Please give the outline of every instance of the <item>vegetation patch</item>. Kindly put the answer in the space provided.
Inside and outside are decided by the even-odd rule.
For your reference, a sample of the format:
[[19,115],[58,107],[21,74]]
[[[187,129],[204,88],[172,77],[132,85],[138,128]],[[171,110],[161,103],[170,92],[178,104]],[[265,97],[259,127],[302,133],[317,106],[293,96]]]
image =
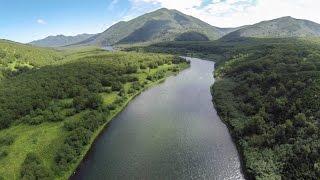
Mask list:
[[183,33],[174,39],[176,40],[174,41],[209,41],[210,39],[205,35],[198,32],[185,32],[187,33]]
[[[94,139],[108,122],[120,111],[130,99],[147,87],[171,74],[189,66],[185,60],[168,55],[150,54],[142,53],[108,52],[95,49],[84,49],[80,51],[49,51],[62,58],[51,65],[50,59],[46,64],[38,64],[33,68],[18,74],[5,76],[0,82],[0,165],[0,176],[6,179],[67,179],[73,172],[91,145]],[[20,45],[8,43],[11,47],[18,52]],[[39,52],[30,46],[21,46]],[[151,75],[153,79],[146,79]]]
[[246,171],[249,179],[315,179],[320,176],[319,166],[320,158],[319,124],[320,116],[319,110],[320,106],[319,92],[320,88],[320,47],[317,45],[313,46],[301,44],[281,45],[273,45],[266,48],[259,48],[257,52],[243,56],[239,56],[225,63],[219,65],[215,75],[218,79],[212,89],[215,104],[219,114],[222,118],[229,126],[233,136],[236,140],[243,156]]

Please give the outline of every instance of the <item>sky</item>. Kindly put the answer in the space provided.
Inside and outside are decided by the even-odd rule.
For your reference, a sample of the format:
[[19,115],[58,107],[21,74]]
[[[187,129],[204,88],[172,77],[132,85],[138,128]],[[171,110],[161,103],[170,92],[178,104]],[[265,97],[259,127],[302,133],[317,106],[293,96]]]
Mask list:
[[7,39],[24,43],[44,38],[50,35],[56,35],[60,34],[67,35],[74,35],[84,33],[98,33],[103,31],[112,25],[120,21],[127,21],[140,15],[163,7],[171,9],[175,9],[198,18],[214,26],[221,27],[234,27],[256,23],[264,20],[268,20],[285,16],[290,16],[301,19],[307,19],[315,22],[320,23],[320,1],[318,0],[0,0],[0,39]]

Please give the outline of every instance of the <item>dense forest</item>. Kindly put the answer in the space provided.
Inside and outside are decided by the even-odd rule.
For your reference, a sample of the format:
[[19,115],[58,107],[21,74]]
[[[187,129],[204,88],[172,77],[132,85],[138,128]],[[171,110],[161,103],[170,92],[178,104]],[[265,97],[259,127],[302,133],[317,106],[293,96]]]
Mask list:
[[[35,49],[31,47],[8,42],[3,42],[6,48],[1,59],[2,72],[3,76],[0,82],[0,163],[5,165],[0,167],[0,178],[9,179],[19,178],[24,179],[46,179],[61,178],[66,179],[73,171],[103,126],[126,105],[128,101],[144,89],[171,74],[176,73],[182,69],[188,67],[188,63],[184,59],[168,55],[116,52],[107,52],[102,50],[84,49],[80,51],[72,50],[65,52],[43,49]],[[43,61],[30,65],[34,60],[28,60],[28,53],[37,54],[34,58],[43,57]],[[16,66],[10,68],[11,64],[23,64],[27,64],[26,68],[20,68]],[[15,57],[17,53],[22,55],[19,57]],[[55,57],[60,57],[51,61]],[[48,60],[46,65],[46,57]]]
[[177,42],[161,43],[146,47],[135,47],[127,50],[135,50],[145,52],[159,52],[189,55],[211,59],[217,62],[215,74],[216,82],[212,88],[214,103],[219,114],[229,127],[243,158],[244,168],[248,179],[317,179],[320,175],[320,132],[319,128],[320,114],[320,47],[318,39],[265,39],[242,38],[231,41],[191,42]]
[[319,128],[320,110],[320,46],[311,47],[302,43],[300,45],[296,44],[286,45],[273,45],[260,49],[260,53],[247,54],[243,54],[219,66],[215,74],[218,79],[213,88],[213,95],[215,104],[220,116],[231,128],[233,137],[235,137],[242,153],[246,171],[249,178],[256,179],[317,179],[320,175],[320,132]]
[[319,39],[302,39],[280,38],[261,39],[257,38],[236,38],[238,39],[226,40],[221,39],[214,41],[177,41],[157,43],[152,45],[143,47],[139,46],[124,48],[125,51],[152,52],[157,53],[164,53],[169,54],[182,55],[192,57],[196,57],[210,60],[214,60],[218,64],[224,62],[239,54],[246,53],[258,53],[266,47],[279,44],[285,45],[288,44],[301,44],[303,41],[305,46],[308,46],[319,43]]

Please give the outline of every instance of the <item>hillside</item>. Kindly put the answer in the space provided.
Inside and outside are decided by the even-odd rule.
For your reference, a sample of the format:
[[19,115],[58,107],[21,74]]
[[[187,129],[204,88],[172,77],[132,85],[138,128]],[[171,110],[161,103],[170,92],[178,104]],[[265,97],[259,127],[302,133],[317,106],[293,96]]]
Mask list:
[[232,39],[241,37],[245,37],[268,38],[277,38],[300,37],[320,37],[320,24],[311,21],[292,18],[293,17],[284,17],[268,21],[264,21],[256,24],[245,27],[230,33],[223,37],[223,39]]
[[42,47],[60,47],[65,46],[83,41],[93,36],[92,34],[78,34],[80,35],[72,36],[63,36],[65,35],[50,36],[43,39],[30,42],[29,44]]
[[79,43],[75,43],[75,45],[95,45],[102,46],[118,44],[126,44],[156,42],[169,41],[174,40],[178,36],[183,33],[188,32],[197,32],[205,35],[211,40],[217,39],[229,32],[233,30],[232,28],[220,28],[214,27],[198,19],[184,14],[176,10],[169,10],[164,8],[141,16],[127,22],[122,21],[112,26],[107,30],[88,39]]
[[320,163],[320,155],[319,151],[320,145],[319,137],[320,103],[319,95],[320,85],[320,45],[315,43],[304,41],[292,43],[288,43],[283,39],[283,44],[279,43],[270,45],[257,46],[255,52],[241,51],[241,53],[228,61],[217,66],[215,73],[217,80],[212,89],[215,105],[220,116],[229,126],[233,136],[234,137],[243,156],[244,167],[249,179],[317,179],[320,175],[319,167]]
[[175,38],[175,41],[209,41],[209,39],[206,35],[196,32],[185,32],[187,33],[183,33]]
[[2,79],[4,75],[16,74],[27,70],[28,69],[36,68],[47,65],[53,64],[62,60],[64,56],[63,53],[54,50],[37,47],[34,47],[6,40],[0,40],[0,79]]
[[279,44],[294,44],[299,42],[304,41],[309,44],[315,44],[320,42],[320,38],[312,38],[312,40],[307,38],[239,38],[241,39],[236,39],[225,41],[221,39],[213,41],[176,41],[156,43],[148,46],[143,46],[127,47],[123,50],[130,51],[148,52],[159,53],[165,53],[192,57],[196,57],[204,59],[210,59],[215,61],[217,65],[243,52],[250,53],[254,53],[270,45]]

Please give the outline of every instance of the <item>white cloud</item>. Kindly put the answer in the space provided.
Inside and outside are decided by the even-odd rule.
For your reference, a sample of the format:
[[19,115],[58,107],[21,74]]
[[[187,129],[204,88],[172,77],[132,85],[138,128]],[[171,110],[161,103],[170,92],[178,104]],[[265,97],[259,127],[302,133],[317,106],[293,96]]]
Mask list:
[[142,2],[156,4],[160,5],[161,7],[165,7],[171,9],[183,9],[185,10],[193,8],[201,5],[202,4],[202,0],[132,0],[135,2]]
[[45,20],[41,19],[37,19],[37,23],[42,25],[46,25],[47,23]]
[[204,4],[202,0],[130,0],[134,4],[141,3],[157,5],[160,7],[165,7],[171,9],[176,9],[185,13],[201,19],[215,26],[224,27],[232,27],[256,23],[264,20],[268,20],[284,16],[292,16],[296,18],[307,19],[320,23],[320,13],[319,9],[320,5],[320,1],[314,0],[213,0]]
[[113,1],[109,4],[108,9],[108,10],[112,10],[119,1],[120,0],[111,0]]

